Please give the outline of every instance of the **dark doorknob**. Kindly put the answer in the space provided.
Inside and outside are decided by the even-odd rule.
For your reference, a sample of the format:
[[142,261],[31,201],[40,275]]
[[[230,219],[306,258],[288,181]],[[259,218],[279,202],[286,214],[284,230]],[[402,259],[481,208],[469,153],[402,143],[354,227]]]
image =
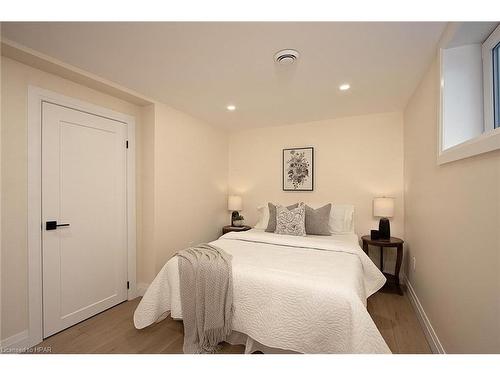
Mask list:
[[56,227],[66,227],[71,225],[69,223],[61,224],[57,224],[57,221],[47,221],[46,224],[46,230],[54,230],[58,228]]

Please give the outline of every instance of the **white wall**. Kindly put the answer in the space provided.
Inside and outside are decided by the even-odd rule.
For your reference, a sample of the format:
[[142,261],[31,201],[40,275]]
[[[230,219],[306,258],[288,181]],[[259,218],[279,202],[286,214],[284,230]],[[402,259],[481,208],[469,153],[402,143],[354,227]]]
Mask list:
[[[230,193],[242,194],[244,206],[243,214],[248,224],[253,225],[257,219],[256,207],[270,202],[291,203],[302,201],[312,204],[332,203],[349,203],[355,205],[355,228],[359,235],[368,234],[369,230],[378,228],[378,220],[372,216],[372,197],[384,195],[395,197],[395,216],[390,224],[394,235],[402,235],[404,226],[403,207],[403,134],[401,113],[382,113],[277,127],[256,129],[237,132],[230,135],[229,150],[229,185]],[[314,192],[282,192],[282,148],[312,146],[316,149],[314,159],[315,163]]]
[[228,139],[225,131],[216,129],[192,117],[161,104],[156,104],[155,132],[154,136],[155,202],[154,224],[155,232],[155,261],[154,276],[175,252],[189,246],[217,239],[221,234],[225,218],[227,187],[227,169]]
[[416,268],[406,267],[410,282],[446,352],[451,353],[500,353],[500,150],[438,166],[436,162],[439,97],[439,69],[437,59],[432,65],[409,102],[404,113],[405,233],[408,259],[416,256]]
[[155,194],[155,123],[156,119],[155,108],[155,104],[151,104],[143,109],[142,118],[141,146],[140,155],[141,173],[137,173],[140,189],[140,209],[137,213],[138,231],[138,241],[141,245],[141,251],[137,258],[137,277],[138,283],[147,283],[151,281],[151,275],[154,275],[155,265]]

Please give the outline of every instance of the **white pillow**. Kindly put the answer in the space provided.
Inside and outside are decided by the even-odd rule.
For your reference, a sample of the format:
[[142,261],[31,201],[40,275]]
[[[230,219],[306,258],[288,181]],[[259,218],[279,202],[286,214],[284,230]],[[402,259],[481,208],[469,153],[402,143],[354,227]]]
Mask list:
[[330,215],[329,227],[332,234],[339,234],[354,233],[354,222],[353,218],[354,214],[354,205],[343,205],[333,204]]
[[256,229],[260,229],[264,230],[267,228],[269,219],[269,209],[267,205],[263,206],[260,206],[257,208],[258,212],[258,221],[255,225],[254,228]]

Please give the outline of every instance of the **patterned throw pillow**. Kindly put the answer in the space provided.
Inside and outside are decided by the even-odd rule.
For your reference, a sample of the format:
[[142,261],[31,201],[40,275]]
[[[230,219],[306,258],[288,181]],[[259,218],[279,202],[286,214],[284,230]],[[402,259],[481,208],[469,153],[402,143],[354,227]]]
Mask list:
[[297,208],[289,209],[283,206],[276,206],[276,228],[274,233],[279,234],[299,236],[306,236],[305,225],[305,205],[302,203],[300,203]]
[[[268,232],[274,233],[276,229],[276,206],[278,205],[275,205],[269,202],[268,204],[269,214],[269,218],[267,227],[265,231]],[[298,202],[294,204],[286,207],[289,209],[296,208],[298,207]]]

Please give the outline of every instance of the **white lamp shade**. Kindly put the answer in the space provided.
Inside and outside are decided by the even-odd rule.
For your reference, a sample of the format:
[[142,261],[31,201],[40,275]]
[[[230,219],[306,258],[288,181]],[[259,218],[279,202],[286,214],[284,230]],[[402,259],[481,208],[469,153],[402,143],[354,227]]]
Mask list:
[[377,217],[384,217],[388,218],[394,216],[394,198],[384,197],[378,197],[373,199],[373,215]]
[[242,205],[242,200],[241,196],[238,196],[232,195],[228,197],[228,210],[231,211],[238,211],[242,210],[243,206]]

